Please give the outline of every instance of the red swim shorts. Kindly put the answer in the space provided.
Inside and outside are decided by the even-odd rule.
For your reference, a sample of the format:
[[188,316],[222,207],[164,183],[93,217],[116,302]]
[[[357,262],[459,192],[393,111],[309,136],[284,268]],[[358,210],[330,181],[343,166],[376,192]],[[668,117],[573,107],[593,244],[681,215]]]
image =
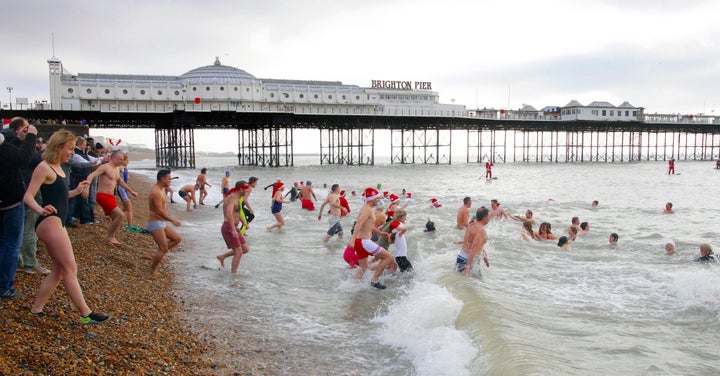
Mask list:
[[221,233],[227,245],[228,249],[235,249],[240,247],[246,242],[245,238],[241,235],[240,230],[236,228],[236,234],[238,235],[233,234],[231,226],[228,222],[223,222],[221,229]]
[[96,195],[96,203],[102,207],[106,216],[109,216],[113,209],[117,208],[117,203],[114,195],[110,195],[105,193],[98,192]]
[[308,210],[311,211],[315,210],[314,202],[309,199],[302,199],[301,204],[302,202],[302,209]]
[[361,260],[370,256],[370,255],[374,256],[384,249],[370,239],[363,239],[357,238],[355,240],[354,247],[358,260]]

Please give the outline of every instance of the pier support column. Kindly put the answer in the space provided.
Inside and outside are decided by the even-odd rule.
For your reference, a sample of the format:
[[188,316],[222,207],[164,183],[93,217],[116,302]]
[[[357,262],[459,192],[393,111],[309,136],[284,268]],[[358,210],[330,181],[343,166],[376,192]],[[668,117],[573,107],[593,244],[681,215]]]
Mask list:
[[239,165],[278,167],[289,167],[294,165],[293,152],[293,128],[276,126],[271,128],[249,129],[242,129],[238,130],[238,161]]
[[320,161],[321,165],[328,164],[360,165],[374,165],[374,129],[341,129],[320,129]]
[[452,134],[450,130],[430,129],[393,129],[391,132],[391,163],[410,164],[420,163],[425,164],[451,164],[451,144]]
[[156,167],[161,168],[195,168],[194,132],[194,128],[176,127],[171,128],[155,128],[155,137]]

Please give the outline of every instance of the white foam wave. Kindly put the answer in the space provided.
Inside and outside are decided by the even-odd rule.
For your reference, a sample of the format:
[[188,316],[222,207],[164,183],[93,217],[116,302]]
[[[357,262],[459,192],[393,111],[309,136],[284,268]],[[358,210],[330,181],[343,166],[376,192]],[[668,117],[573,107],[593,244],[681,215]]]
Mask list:
[[378,316],[374,321],[382,324],[379,334],[381,343],[401,349],[413,364],[418,375],[470,375],[468,368],[470,361],[476,356],[478,351],[466,333],[455,328],[455,321],[462,307],[462,302],[452,296],[452,294],[443,288],[430,283],[416,282],[410,289],[406,296],[398,303],[393,305],[384,316]]

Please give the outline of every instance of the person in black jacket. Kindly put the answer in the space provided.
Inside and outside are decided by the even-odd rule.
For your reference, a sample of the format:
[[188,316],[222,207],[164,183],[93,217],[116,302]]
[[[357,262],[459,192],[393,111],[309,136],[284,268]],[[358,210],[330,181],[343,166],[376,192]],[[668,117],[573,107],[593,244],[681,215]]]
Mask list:
[[19,252],[22,241],[24,222],[24,205],[22,200],[27,186],[23,182],[21,169],[29,164],[34,150],[37,136],[37,129],[23,118],[17,117],[11,121],[8,128],[1,131],[5,141],[0,145],[0,196],[0,298],[8,298],[23,297],[24,295],[14,290],[15,275],[19,261]]

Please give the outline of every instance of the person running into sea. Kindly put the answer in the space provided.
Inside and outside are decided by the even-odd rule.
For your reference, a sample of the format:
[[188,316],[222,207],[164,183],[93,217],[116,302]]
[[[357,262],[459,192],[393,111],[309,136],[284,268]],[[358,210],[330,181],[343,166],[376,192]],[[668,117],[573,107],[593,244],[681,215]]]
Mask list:
[[375,271],[370,283],[372,287],[385,290],[386,286],[379,282],[379,278],[387,267],[391,271],[397,270],[397,264],[393,256],[385,249],[381,247],[371,240],[371,234],[376,233],[380,236],[388,237],[388,234],[380,232],[376,226],[375,212],[374,208],[382,197],[376,189],[372,188],[367,188],[364,193],[365,203],[362,207],[359,212],[354,234],[355,238],[355,251],[357,255],[360,269],[356,274],[356,278],[361,279],[368,267],[368,257],[371,255],[380,262],[375,266]]
[[470,208],[472,204],[472,200],[470,196],[463,198],[463,204],[458,210],[456,218],[456,228],[461,229],[466,229],[470,221]]
[[394,253],[396,262],[400,271],[403,272],[413,272],[413,266],[407,258],[407,242],[405,236],[407,229],[405,225],[407,218],[407,211],[400,209],[395,212],[394,220],[389,224],[389,229],[391,233],[391,238],[395,246]]
[[191,211],[190,205],[193,204],[193,208],[198,208],[197,202],[195,196],[195,185],[188,184],[183,186],[178,190],[178,194],[182,199],[186,201],[187,206],[185,211]]
[[483,260],[487,267],[490,267],[489,259],[483,248],[487,242],[488,238],[485,227],[489,221],[489,209],[482,207],[476,211],[476,220],[468,226],[462,244],[462,248],[456,259],[456,270],[466,275],[468,275],[473,265],[475,258],[482,255]]
[[147,231],[149,231],[158,247],[158,249],[152,257],[151,270],[153,274],[156,273],[158,267],[162,261],[165,254],[171,249],[178,245],[182,240],[181,236],[171,227],[168,227],[165,222],[169,220],[176,228],[182,224],[167,213],[167,201],[165,197],[165,191],[169,186],[172,179],[170,169],[162,169],[157,174],[156,179],[156,183],[151,189],[148,196],[149,209],[148,214]]
[[[116,191],[121,200],[122,205],[122,209],[127,219],[128,226],[133,226],[133,213],[132,202],[130,199],[129,194],[127,190],[121,186],[117,186]],[[129,156],[127,152],[123,152],[123,158],[121,168],[121,177],[123,181],[127,184],[129,180],[129,169],[128,171]]]
[[302,208],[306,210],[311,211],[315,210],[314,201],[318,201],[313,190],[312,183],[309,179],[305,185],[300,191],[299,196],[301,200]]
[[254,177],[250,177],[247,183],[249,187],[245,191],[244,195],[242,197],[242,209],[248,224],[254,220],[255,216],[254,211],[249,203],[249,199],[251,194],[258,183],[259,178],[252,176]]
[[286,193],[284,197],[290,196],[290,202],[294,202],[297,201],[298,197],[299,189],[298,191],[299,183],[294,181],[293,186],[290,190]]
[[322,214],[326,205],[329,205],[329,214],[328,218],[329,228],[326,234],[323,238],[323,242],[327,243],[331,237],[337,234],[341,240],[343,236],[343,230],[340,221],[340,216],[347,210],[340,205],[339,194],[339,185],[334,183],[331,187],[331,191],[321,205],[319,211],[318,220],[320,221],[322,217]]
[[90,184],[94,178],[98,177],[98,191],[96,195],[96,202],[103,208],[105,215],[111,217],[111,222],[108,231],[107,240],[109,244],[116,246],[121,244],[116,238],[117,231],[124,217],[123,211],[117,207],[116,199],[114,194],[116,186],[119,185],[127,190],[130,195],[137,198],[137,193],[128,186],[121,178],[118,169],[122,164],[123,156],[121,150],[114,150],[110,156],[109,163],[102,165],[87,177],[86,181]]
[[339,198],[340,204],[344,209],[345,207],[345,211],[342,211],[341,217],[343,217],[347,215],[351,210],[348,202],[346,198],[345,199],[346,194],[346,190],[342,190],[341,189]]
[[212,187],[207,181],[207,175],[206,177],[207,168],[202,168],[200,173],[196,179],[196,187],[199,191],[199,204],[204,206],[204,199],[207,197],[208,193],[205,186]]
[[248,223],[240,214],[241,207],[240,200],[245,194],[246,191],[250,186],[243,180],[236,182],[235,187],[226,193],[223,202],[223,207],[224,221],[221,227],[221,232],[227,248],[231,250],[216,257],[224,268],[224,260],[228,257],[233,257],[231,265],[231,273],[236,273],[243,255],[249,252],[249,247],[239,227],[240,223],[248,229]]
[[[221,192],[223,196],[229,191],[229,182],[230,172],[231,171],[227,170],[225,171],[225,175],[223,178],[221,182]],[[221,199],[219,203],[215,205],[215,208],[219,208],[219,207],[222,203],[223,205],[224,199]]]
[[[61,280],[70,299],[80,312],[82,324],[94,324],[106,321],[111,317],[96,313],[89,308],[84,298],[77,276],[77,266],[73,252],[72,245],[67,232],[63,225],[68,209],[68,198],[76,196],[84,190],[88,189],[89,181],[80,181],[75,189],[69,191],[67,179],[61,167],[61,163],[66,163],[73,154],[75,143],[75,136],[68,131],[61,130],[54,133],[50,138],[41,163],[34,170],[29,186],[23,198],[24,203],[32,210],[40,215],[34,224],[38,237],[46,246],[48,254],[53,261],[52,270],[41,283],[35,300],[30,311],[30,316],[45,316],[43,309]],[[36,201],[35,197],[39,190],[42,195],[43,207]]]
[[400,209],[404,209],[408,206],[407,205],[406,203],[399,207],[400,203],[400,197],[394,194],[390,194],[389,196],[390,204],[389,203],[386,213],[388,222],[394,218],[395,212],[395,211]]
[[273,199],[273,203],[271,209],[272,214],[276,217],[276,223],[266,228],[267,231],[272,231],[273,228],[278,228],[280,231],[284,225],[284,218],[281,212],[282,210],[282,204],[289,202],[284,200],[283,195],[284,187],[284,183],[280,182],[275,182],[275,187],[272,188],[276,192]]

